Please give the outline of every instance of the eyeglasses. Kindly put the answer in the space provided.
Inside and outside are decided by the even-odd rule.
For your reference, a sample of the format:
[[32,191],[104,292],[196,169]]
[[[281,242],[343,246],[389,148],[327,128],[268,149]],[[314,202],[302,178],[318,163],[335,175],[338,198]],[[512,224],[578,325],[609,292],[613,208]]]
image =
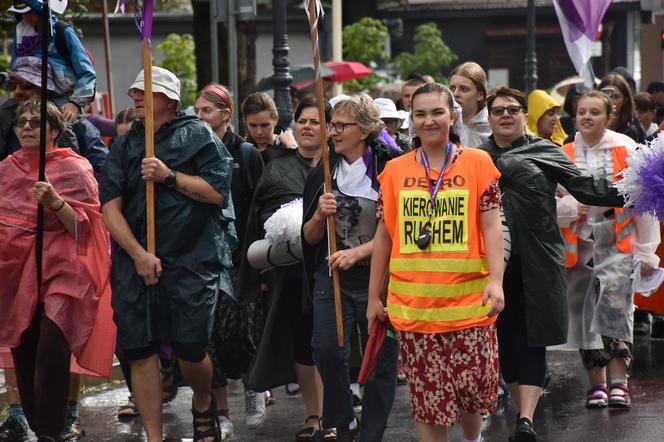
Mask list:
[[7,89],[11,91],[15,90],[17,87],[24,90],[36,89],[39,87],[27,81],[26,81],[18,79],[10,79],[6,84],[6,89]]
[[330,122],[329,124],[328,122],[328,131],[330,132],[334,131],[338,133],[343,133],[346,127],[349,126],[356,126],[357,124],[358,123],[344,122],[333,122],[335,123]]
[[41,124],[41,119],[33,119],[21,118],[16,121],[16,127],[19,128],[23,128],[26,124],[27,123],[31,129],[36,129],[40,128]]
[[219,112],[226,109],[211,108],[209,107],[199,108],[201,109],[197,108],[194,107],[194,113],[197,115],[201,115],[206,117],[211,115],[216,112]]
[[521,106],[510,106],[506,107],[494,107],[490,109],[490,112],[492,116],[496,117],[500,117],[507,111],[510,116],[515,116],[519,114],[521,112],[522,108]]
[[133,98],[140,97],[144,96],[144,91],[136,88],[131,88],[127,93],[129,97]]

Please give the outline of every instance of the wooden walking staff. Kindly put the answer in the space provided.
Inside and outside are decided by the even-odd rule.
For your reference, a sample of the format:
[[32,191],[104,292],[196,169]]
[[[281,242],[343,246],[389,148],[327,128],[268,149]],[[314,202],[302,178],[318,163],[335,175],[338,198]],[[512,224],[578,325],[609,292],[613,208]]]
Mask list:
[[[145,158],[154,158],[154,132],[153,109],[152,82],[152,67],[151,38],[153,22],[154,0],[145,0],[141,1],[134,1],[134,14],[135,22],[142,37],[143,53],[144,93],[145,119],[144,123],[145,129]],[[147,252],[154,255],[156,251],[155,228],[154,193],[154,183],[151,181],[146,181],[146,206],[147,240]],[[118,0],[116,4],[115,13],[121,12],[124,13],[128,0]],[[140,20],[137,12],[140,11]]]
[[[323,16],[323,10],[320,0],[304,0],[304,7],[307,12],[310,25],[310,32],[313,51],[313,59],[315,72],[316,96],[320,120],[321,120],[321,139],[324,144],[322,151],[322,156],[324,176],[324,188],[326,193],[331,192],[331,179],[329,159],[329,153],[327,143],[328,136],[327,129],[327,123],[325,120],[325,112],[323,86],[323,79],[321,74],[319,44],[318,37],[318,19]],[[334,270],[331,275],[332,279],[334,296],[338,343],[340,347],[344,347],[344,340],[340,288],[340,283],[338,271]],[[329,255],[335,254],[336,250],[335,219],[333,215],[327,216],[327,236],[329,251]]]
[[[142,16],[142,27],[141,27],[143,50],[144,83],[145,127],[145,158],[154,158],[154,131],[153,108],[152,79],[152,64],[151,41],[153,10],[153,0],[145,0],[143,3]],[[155,226],[154,189],[154,181],[146,181],[146,210],[147,232],[147,252],[151,254],[155,255],[156,251]]]
[[[42,7],[41,20],[42,49],[40,111],[40,142],[38,172],[38,181],[46,182],[45,168],[46,156],[47,109],[48,97],[48,53],[49,37],[51,34],[51,20],[49,0],[45,0]],[[41,309],[42,295],[43,255],[44,219],[44,205],[38,203],[37,213],[36,249],[37,287],[37,296],[38,302],[37,309]]]

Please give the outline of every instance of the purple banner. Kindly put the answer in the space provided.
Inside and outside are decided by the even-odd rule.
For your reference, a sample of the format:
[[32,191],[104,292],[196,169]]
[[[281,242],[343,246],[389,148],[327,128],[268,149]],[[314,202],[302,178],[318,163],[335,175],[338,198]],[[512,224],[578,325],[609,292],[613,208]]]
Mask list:
[[563,12],[570,25],[571,40],[574,41],[584,34],[593,42],[596,38],[596,33],[600,25],[604,15],[611,3],[611,0],[557,0],[558,5]]

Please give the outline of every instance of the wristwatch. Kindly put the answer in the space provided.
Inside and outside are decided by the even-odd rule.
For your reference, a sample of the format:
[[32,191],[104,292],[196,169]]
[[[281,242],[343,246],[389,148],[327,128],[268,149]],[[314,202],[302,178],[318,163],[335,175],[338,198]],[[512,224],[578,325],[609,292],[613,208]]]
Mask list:
[[165,178],[163,182],[165,186],[171,188],[175,187],[176,183],[176,173],[175,171],[171,169],[168,176]]

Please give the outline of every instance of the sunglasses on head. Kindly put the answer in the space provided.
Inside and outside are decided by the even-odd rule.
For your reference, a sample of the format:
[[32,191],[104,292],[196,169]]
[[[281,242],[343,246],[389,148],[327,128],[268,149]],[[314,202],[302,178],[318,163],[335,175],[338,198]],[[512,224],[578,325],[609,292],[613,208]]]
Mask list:
[[19,118],[16,122],[16,127],[19,128],[23,128],[26,124],[27,123],[31,129],[36,129],[40,128],[41,124],[41,119],[37,118],[38,119]]

